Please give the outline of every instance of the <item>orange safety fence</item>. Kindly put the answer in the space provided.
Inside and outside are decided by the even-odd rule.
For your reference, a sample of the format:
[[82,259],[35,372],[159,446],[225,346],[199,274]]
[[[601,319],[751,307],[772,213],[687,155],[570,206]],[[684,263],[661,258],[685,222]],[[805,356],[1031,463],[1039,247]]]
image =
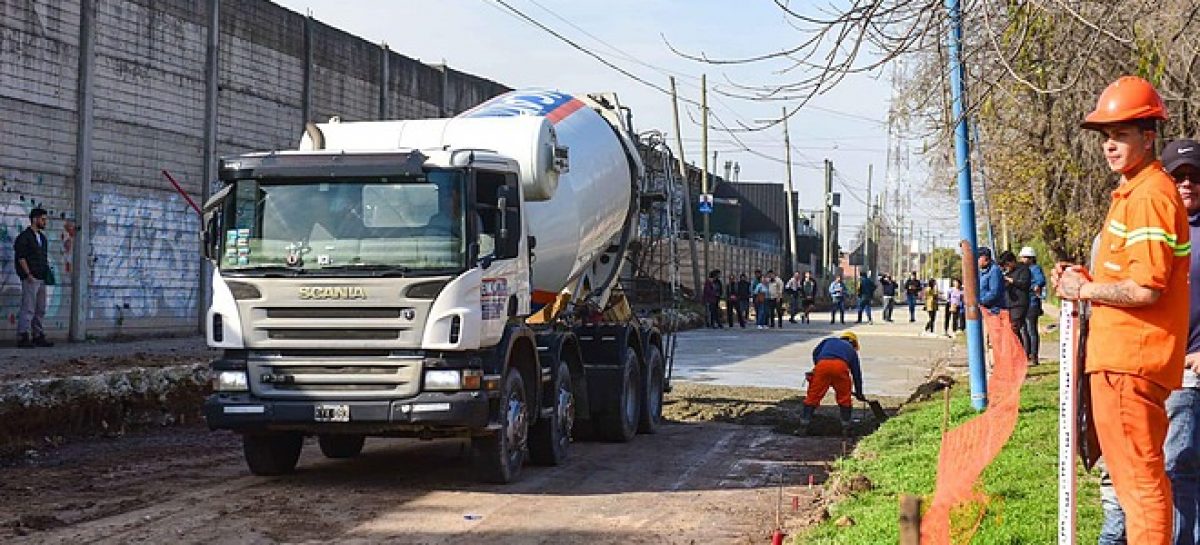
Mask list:
[[926,545],[941,545],[950,543],[950,513],[952,509],[976,498],[975,487],[978,478],[1004,446],[1013,432],[1018,415],[1021,387],[1027,374],[1027,358],[1019,339],[1012,330],[1009,312],[1003,311],[996,316],[985,310],[982,314],[988,337],[991,341],[994,366],[988,382],[989,404],[984,412],[943,435],[940,449],[935,492],[929,508],[921,519],[921,544]]

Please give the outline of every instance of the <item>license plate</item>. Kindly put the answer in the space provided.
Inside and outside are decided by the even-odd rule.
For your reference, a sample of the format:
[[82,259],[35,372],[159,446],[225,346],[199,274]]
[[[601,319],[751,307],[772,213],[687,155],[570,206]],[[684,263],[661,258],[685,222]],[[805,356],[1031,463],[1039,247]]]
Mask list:
[[318,422],[350,422],[350,409],[349,405],[316,405],[314,408],[314,420]]

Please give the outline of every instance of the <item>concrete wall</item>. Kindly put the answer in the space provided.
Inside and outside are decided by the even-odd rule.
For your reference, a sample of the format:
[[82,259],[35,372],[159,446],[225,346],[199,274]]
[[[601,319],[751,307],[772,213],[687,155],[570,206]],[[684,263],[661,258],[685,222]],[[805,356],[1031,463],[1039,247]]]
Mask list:
[[[85,333],[94,336],[191,333],[197,329],[202,297],[197,216],[159,172],[169,170],[197,200],[203,193],[208,20],[213,0],[94,0],[93,26],[81,29],[81,0],[0,0],[0,315],[5,318],[0,335],[12,335],[21,291],[13,267],[12,241],[27,224],[27,211],[38,205],[50,210],[51,259],[60,285],[52,287],[46,327],[53,338],[67,335],[73,291],[71,250],[77,235],[90,243]],[[346,120],[430,117],[455,114],[508,89],[494,82],[450,69],[424,64],[262,0],[220,0],[216,154],[295,147],[305,120],[322,121],[336,114]],[[89,225],[76,229],[76,149],[80,128],[78,82],[81,61],[93,69],[91,133],[83,136],[93,149]],[[82,32],[90,32],[95,44],[92,57],[81,60]]]

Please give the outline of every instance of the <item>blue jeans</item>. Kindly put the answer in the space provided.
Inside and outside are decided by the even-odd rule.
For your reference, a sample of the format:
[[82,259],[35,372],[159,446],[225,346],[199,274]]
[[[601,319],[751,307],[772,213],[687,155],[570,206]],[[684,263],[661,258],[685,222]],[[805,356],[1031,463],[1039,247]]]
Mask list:
[[1182,388],[1172,392],[1165,403],[1170,424],[1164,447],[1166,470],[1172,484],[1175,511],[1174,524],[1175,545],[1200,545],[1200,476],[1200,402],[1200,388]]
[[907,303],[910,315],[910,322],[916,321],[915,320],[916,296],[912,294],[907,294]]
[[756,311],[756,326],[766,326],[768,318],[767,315],[767,304],[765,301],[762,303],[756,303],[755,307]]
[[[1166,402],[1169,425],[1166,441],[1163,446],[1167,473],[1171,481],[1175,511],[1174,516],[1175,545],[1200,545],[1200,428],[1200,388],[1182,388],[1172,392]],[[1103,472],[1101,483],[1101,499],[1105,517],[1098,545],[1126,545],[1124,514],[1116,500],[1115,493],[1106,479],[1108,472]]]
[[1097,545],[1127,545],[1125,530],[1124,514],[1120,506],[1103,458],[1099,461],[1100,475],[1100,491],[1101,501],[1104,517]]
[[860,297],[858,305],[858,316],[857,321],[861,323],[864,310],[865,309],[868,322],[874,322],[871,315],[872,307],[870,298],[864,297]]
[[831,313],[831,324],[835,323],[840,313],[840,319],[844,324],[844,313],[845,315],[844,300],[841,298],[834,298],[832,302],[833,306]]

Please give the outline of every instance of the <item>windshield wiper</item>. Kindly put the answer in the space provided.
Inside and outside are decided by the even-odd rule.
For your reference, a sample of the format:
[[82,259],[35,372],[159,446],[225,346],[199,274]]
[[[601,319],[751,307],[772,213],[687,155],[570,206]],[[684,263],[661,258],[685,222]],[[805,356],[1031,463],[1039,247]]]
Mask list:
[[406,266],[396,265],[364,264],[347,264],[345,265],[329,265],[320,267],[320,271],[360,271],[371,272],[372,276],[387,277],[402,277],[407,275],[412,269]]
[[261,266],[241,267],[222,270],[222,272],[229,273],[262,273],[269,275],[283,273],[292,276],[301,275],[307,273],[304,269],[282,265],[259,265]]

